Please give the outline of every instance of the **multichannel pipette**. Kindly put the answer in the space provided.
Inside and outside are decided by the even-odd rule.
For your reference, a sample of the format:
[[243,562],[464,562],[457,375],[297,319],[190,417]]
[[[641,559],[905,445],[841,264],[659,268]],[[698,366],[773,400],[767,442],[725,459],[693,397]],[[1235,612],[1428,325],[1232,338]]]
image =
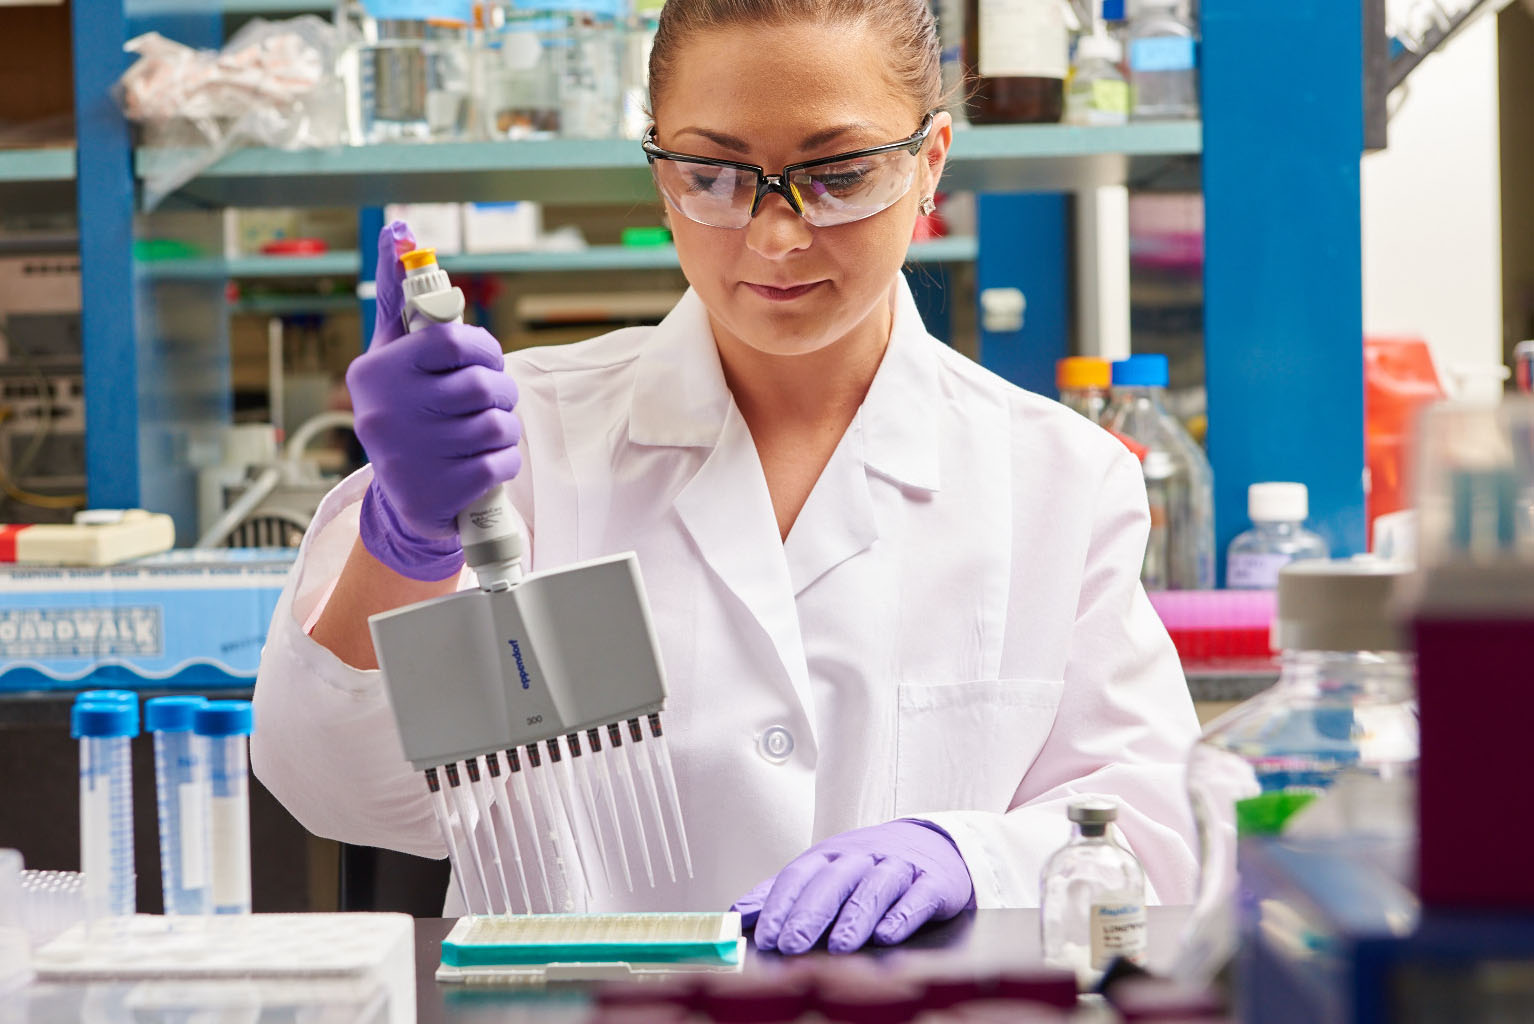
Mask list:
[[[406,756],[418,770],[441,770],[454,804],[442,800],[441,778],[429,772],[428,788],[469,908],[511,907],[509,869],[515,865],[526,905],[528,865],[517,848],[517,822],[506,801],[518,803],[524,837],[533,843],[545,911],[556,911],[550,886],[568,894],[572,885],[557,886],[542,848],[548,841],[559,873],[573,860],[590,895],[598,884],[590,862],[596,858],[612,891],[599,803],[605,802],[620,867],[632,892],[628,855],[606,760],[612,759],[622,780],[648,879],[655,883],[630,751],[622,750],[621,723],[628,723],[633,744],[642,741],[639,718],[649,718],[655,736],[667,691],[636,555],[627,553],[524,576],[522,523],[503,486],[496,486],[459,515],[457,523],[467,564],[477,575],[480,588],[375,615],[369,624]],[[431,323],[461,322],[463,297],[437,266],[431,249],[402,254],[405,327],[413,332]],[[643,751],[638,760],[668,867],[675,877],[656,777]],[[686,863],[691,868],[668,758],[656,751]],[[610,750],[602,755],[599,729],[607,728]],[[488,785],[477,769],[480,756],[487,757]],[[510,769],[503,779],[496,760],[503,753]],[[461,762],[470,776],[467,787],[457,773]],[[554,767],[544,771],[540,744]],[[597,850],[579,849],[588,834]],[[454,806],[461,836],[454,833]],[[519,750],[529,762],[523,773]]]
[[677,832],[680,849],[688,876],[693,878],[693,869],[674,771],[659,715],[653,713],[647,716],[651,731],[652,742],[647,744],[656,762],[667,794]]

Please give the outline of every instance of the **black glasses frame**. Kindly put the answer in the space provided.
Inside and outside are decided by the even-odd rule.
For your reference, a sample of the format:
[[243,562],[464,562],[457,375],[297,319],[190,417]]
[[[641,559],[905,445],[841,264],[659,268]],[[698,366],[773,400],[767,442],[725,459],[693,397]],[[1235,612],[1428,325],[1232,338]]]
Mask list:
[[730,168],[753,172],[756,176],[755,193],[749,215],[754,218],[762,201],[769,192],[781,195],[799,217],[805,213],[794,191],[787,183],[787,178],[794,172],[834,163],[901,150],[917,155],[929,135],[935,112],[928,112],[915,133],[895,142],[788,165],[777,175],[769,175],[762,166],[722,159],[708,158],[665,150],[655,143],[657,128],[652,123],[641,144],[652,169],[656,160],[667,160]]

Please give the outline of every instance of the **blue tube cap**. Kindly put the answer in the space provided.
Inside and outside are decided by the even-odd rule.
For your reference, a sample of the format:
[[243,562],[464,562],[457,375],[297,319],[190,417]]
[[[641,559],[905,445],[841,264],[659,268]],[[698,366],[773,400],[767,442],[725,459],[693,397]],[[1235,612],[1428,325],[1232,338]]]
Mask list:
[[241,735],[249,735],[253,730],[253,717],[252,706],[249,701],[233,700],[207,701],[193,712],[193,731],[200,735],[218,737]]
[[193,730],[194,713],[209,702],[205,698],[198,696],[166,696],[151,699],[145,702],[145,730],[149,732],[185,732]]
[[1167,356],[1159,354],[1142,354],[1131,356],[1112,365],[1112,382],[1114,386],[1131,387],[1167,387],[1169,380],[1169,366]]
[[131,737],[139,733],[139,716],[137,704],[127,704],[120,702],[87,702],[76,702],[71,711],[71,736],[76,739],[85,738]]
[[77,694],[75,699],[75,703],[138,703],[138,694],[134,691],[122,689],[95,689],[83,691]]

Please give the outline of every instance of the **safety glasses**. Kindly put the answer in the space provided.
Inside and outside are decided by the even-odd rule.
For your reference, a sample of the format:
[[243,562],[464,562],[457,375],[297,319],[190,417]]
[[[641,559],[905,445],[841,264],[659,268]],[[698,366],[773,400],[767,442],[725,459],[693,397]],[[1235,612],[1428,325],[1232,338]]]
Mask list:
[[919,153],[931,129],[933,115],[929,113],[914,134],[897,142],[786,166],[779,175],[768,175],[761,166],[670,152],[655,144],[656,129],[652,124],[642,144],[659,189],[669,206],[687,218],[705,226],[736,229],[746,227],[770,191],[783,197],[794,211],[815,227],[828,227],[866,219],[890,207],[910,191],[919,163]]

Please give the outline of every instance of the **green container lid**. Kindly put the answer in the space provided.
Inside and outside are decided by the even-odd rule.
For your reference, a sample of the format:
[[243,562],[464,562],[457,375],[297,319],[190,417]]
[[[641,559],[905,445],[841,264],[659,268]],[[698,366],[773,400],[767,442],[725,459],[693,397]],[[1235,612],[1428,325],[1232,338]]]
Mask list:
[[628,227],[623,230],[621,237],[621,244],[627,247],[656,247],[669,245],[672,241],[671,231],[664,227]]
[[199,248],[181,240],[165,238],[137,239],[133,244],[134,258],[140,262],[198,258],[203,254]]
[[1314,800],[1317,793],[1299,790],[1277,790],[1236,802],[1237,833],[1239,837],[1279,835],[1290,817]]

